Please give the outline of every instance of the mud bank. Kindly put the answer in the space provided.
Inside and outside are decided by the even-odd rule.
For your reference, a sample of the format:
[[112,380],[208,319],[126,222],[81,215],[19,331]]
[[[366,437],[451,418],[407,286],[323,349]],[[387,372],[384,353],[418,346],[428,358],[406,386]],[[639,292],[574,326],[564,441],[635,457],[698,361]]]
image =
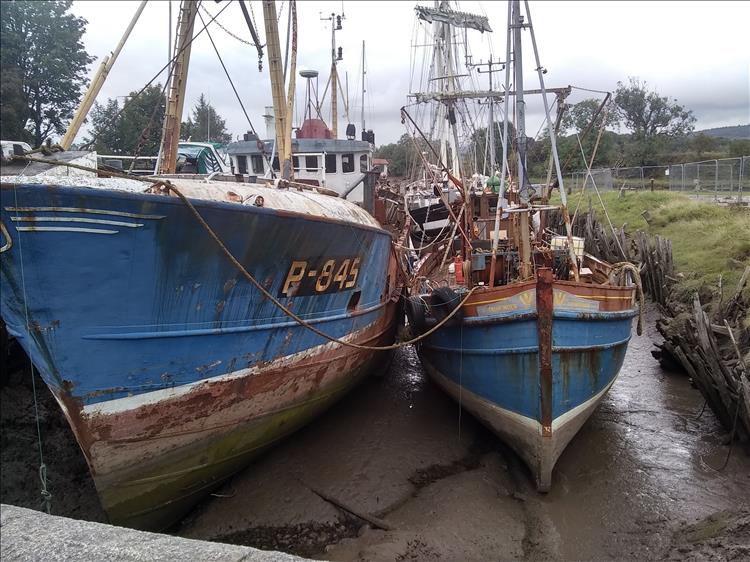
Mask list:
[[[652,316],[642,337],[633,336],[621,375],[597,411],[562,455],[553,476],[553,490],[547,495],[536,494],[526,468],[512,452],[428,381],[412,348],[397,353],[388,372],[369,380],[321,418],[279,445],[201,504],[174,532],[185,537],[233,543],[333,560],[666,559],[717,560],[750,558],[750,455],[735,445],[725,468],[719,471],[727,456],[726,438],[710,411],[701,412],[704,401],[685,376],[663,372],[650,352],[657,337]],[[2,390],[2,427],[3,457],[2,502],[39,508],[38,453],[28,375]],[[43,438],[53,496],[52,513],[100,521],[104,520],[80,453],[46,388],[38,389],[43,396]],[[383,519],[388,529],[379,529],[322,498],[314,490],[336,499],[353,510]]]

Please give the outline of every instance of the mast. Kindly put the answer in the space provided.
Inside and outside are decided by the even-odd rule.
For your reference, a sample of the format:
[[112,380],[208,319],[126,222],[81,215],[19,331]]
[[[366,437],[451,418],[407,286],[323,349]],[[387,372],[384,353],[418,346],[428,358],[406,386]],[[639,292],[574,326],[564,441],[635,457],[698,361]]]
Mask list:
[[366,73],[365,64],[365,42],[363,39],[362,44],[362,87],[361,110],[361,131],[364,132],[365,130],[365,95],[366,91],[365,84],[365,77]]
[[[523,18],[520,13],[520,0],[512,0],[512,20],[511,27],[513,35],[514,79],[516,91],[516,106],[517,118],[516,122],[518,169],[517,175],[519,199],[521,203],[527,203],[526,188],[528,180],[526,176],[526,146],[525,121],[525,106],[523,86],[522,40]],[[531,252],[529,226],[529,210],[519,213],[520,252],[520,270],[521,278],[525,279],[531,277]]]
[[[495,163],[495,142],[494,119],[494,101],[491,96],[489,99],[489,134],[488,136],[490,148],[490,176],[494,176],[496,164]],[[489,89],[492,93],[493,87],[492,57],[490,57],[489,66]]]
[[[331,130],[334,138],[337,138],[338,122],[338,99],[337,101],[339,91],[342,87],[339,83],[337,72],[337,61],[342,60],[342,49],[338,47],[338,53],[335,40],[335,32],[342,29],[341,22],[345,18],[344,14],[338,15],[331,13],[331,15],[325,18],[321,17],[321,20],[331,22],[331,69],[329,77],[329,81],[331,89]],[[326,93],[324,92],[322,103],[325,97]]]
[[337,71],[336,58],[335,35],[335,27],[332,20],[331,41],[332,48],[331,49],[332,58],[331,69],[331,85],[332,89],[331,104],[332,133],[334,138],[337,138],[337,127],[338,123],[337,106],[338,91],[337,88]]
[[[294,168],[292,164],[292,124],[296,83],[297,36],[297,23],[296,0],[290,0],[289,7],[291,22],[291,61],[287,94],[286,118],[285,122],[284,143],[287,152],[282,169],[282,178],[288,180],[293,179],[294,173]],[[289,36],[287,39],[287,48],[289,43]],[[282,74],[282,82],[284,79],[284,74]],[[286,60],[285,63],[285,68],[284,72],[286,72]]]
[[511,27],[513,35],[514,78],[516,93],[516,108],[517,116],[516,125],[518,172],[518,190],[522,200],[528,180],[526,176],[526,158],[527,146],[525,130],[525,106],[523,86],[522,41],[523,18],[520,13],[520,0],[512,0],[512,20]]
[[[496,172],[496,145],[494,125],[495,121],[494,114],[494,105],[496,96],[493,87],[493,74],[505,68],[505,63],[498,61],[493,61],[492,55],[487,63],[482,62],[468,65],[471,67],[476,67],[478,73],[487,73],[489,77],[489,89],[487,93],[489,114],[488,121],[487,147],[490,153],[490,170],[489,175],[493,177]],[[476,94],[469,92],[464,92],[467,98]],[[502,67],[498,70],[493,70],[493,66],[498,66]],[[487,70],[482,70],[483,65],[487,67]]]
[[112,54],[104,57],[85,94],[60,144],[65,150],[69,150],[89,111],[104,83],[108,74],[113,66],[130,34],[145,7],[147,0],[143,0],[140,4],[123,35]]
[[454,39],[454,29],[474,29],[483,33],[492,31],[486,17],[453,10],[447,0],[435,0],[434,7],[416,6],[415,9],[418,19],[432,25],[432,55],[428,75],[430,93],[426,94],[414,93],[409,95],[420,101],[438,100],[445,102],[438,105],[432,110],[429,137],[439,143],[439,159],[449,164],[448,151],[452,156],[449,167],[455,177],[460,177],[461,173],[456,131],[450,131],[456,125],[456,115],[457,101],[462,98],[457,66],[458,60],[458,43]]
[[[505,75],[504,115],[502,145],[503,149],[502,153],[500,185],[494,223],[492,251],[489,285],[492,288],[495,284],[495,276],[497,256],[497,252],[499,244],[499,233],[502,208],[501,203],[504,197],[507,169],[508,129],[509,117],[508,104],[510,88],[510,67],[511,45],[511,36],[510,29],[508,29],[506,40],[506,52]],[[509,1],[508,8],[508,19],[510,22],[511,16],[511,5]]]
[[180,134],[181,118],[183,109],[194,24],[196,19],[198,4],[192,0],[186,0],[180,10],[177,32],[177,55],[174,61],[169,98],[166,109],[160,151],[161,157],[159,173],[164,174],[173,174],[176,170],[177,153]]
[[286,179],[290,178],[287,162],[292,163],[286,144],[286,134],[287,102],[285,98],[282,63],[275,4],[275,0],[263,0],[263,8],[267,47],[275,120],[276,141],[277,151],[282,172],[282,178]]

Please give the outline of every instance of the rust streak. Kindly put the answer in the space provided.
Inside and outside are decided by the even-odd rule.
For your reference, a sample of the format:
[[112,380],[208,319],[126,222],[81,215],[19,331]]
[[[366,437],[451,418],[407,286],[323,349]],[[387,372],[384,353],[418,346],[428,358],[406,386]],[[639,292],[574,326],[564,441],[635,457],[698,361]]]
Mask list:
[[539,348],[539,374],[541,391],[540,395],[541,423],[545,437],[551,435],[552,412],[552,339],[553,303],[553,277],[552,270],[548,268],[540,268],[537,273],[536,299]]

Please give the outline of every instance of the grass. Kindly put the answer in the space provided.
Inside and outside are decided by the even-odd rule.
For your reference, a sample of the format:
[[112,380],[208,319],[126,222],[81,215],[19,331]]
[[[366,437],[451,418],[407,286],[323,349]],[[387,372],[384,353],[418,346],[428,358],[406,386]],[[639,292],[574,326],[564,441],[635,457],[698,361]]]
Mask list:
[[[716,287],[721,275],[726,294],[731,294],[738,283],[745,266],[750,265],[750,208],[731,207],[695,201],[682,194],[667,191],[643,192],[626,191],[621,199],[616,191],[603,193],[602,198],[614,226],[619,228],[626,224],[626,231],[632,234],[637,230],[643,230],[651,234],[657,234],[672,240],[673,258],[676,270],[684,276],[676,289],[687,296],[707,286]],[[581,210],[588,210],[590,196],[598,218],[607,225],[597,194],[586,193],[581,202]],[[568,197],[571,211],[575,208],[579,195],[575,193]],[[651,217],[651,223],[647,224],[641,213],[647,209]],[[559,193],[555,197],[559,203]]]

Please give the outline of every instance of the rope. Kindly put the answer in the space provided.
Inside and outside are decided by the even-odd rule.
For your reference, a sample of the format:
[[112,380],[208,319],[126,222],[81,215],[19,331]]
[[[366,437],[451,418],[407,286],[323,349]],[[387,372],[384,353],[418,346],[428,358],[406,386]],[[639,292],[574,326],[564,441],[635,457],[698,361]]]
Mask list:
[[[32,391],[34,402],[34,410],[37,433],[37,437],[40,461],[39,471],[39,475],[41,483],[41,489],[42,503],[49,515],[50,513],[52,495],[47,488],[47,483],[46,466],[44,462],[38,404],[34,372],[34,366],[29,355],[30,372],[32,387]],[[25,277],[22,242],[22,237],[19,233],[18,243],[19,249],[19,257],[22,289],[24,300],[24,313],[27,333],[31,334],[28,309],[28,301],[25,284]],[[14,183],[14,205],[18,207],[17,187]]]
[[607,94],[611,94],[611,92],[606,91],[602,91],[593,89],[589,89],[581,87],[574,86],[570,86],[572,90],[573,89],[589,92],[594,93]]
[[[256,280],[228,249],[215,232],[206,222],[187,197],[169,181],[150,178],[134,177],[118,173],[111,173],[116,177],[122,177],[156,185],[162,185],[173,192],[188,208],[196,220],[219,247],[222,252],[246,279],[286,315],[302,326],[319,336],[334,343],[361,350],[376,351],[383,351],[392,350],[411,345],[431,335],[448,322],[461,308],[479,287],[471,288],[458,305],[441,321],[428,331],[410,340],[385,346],[370,346],[353,343],[329,335],[316,328],[297,315],[278,300],[260,283]],[[13,159],[35,161],[93,171],[97,170],[93,168],[62,162],[18,156],[14,156]]]
[[[598,188],[591,172],[591,167],[587,165],[587,178],[590,178],[599,200],[612,232],[615,241],[623,257],[627,260],[627,256],[621,245],[619,239],[602,198]],[[581,142],[580,137],[576,135],[580,150],[585,162],[586,161]],[[586,184],[584,182],[584,189]]]
[[642,283],[639,270],[635,265],[629,262],[619,262],[612,265],[613,269],[612,273],[616,274],[622,271],[630,271],[633,277],[634,282],[636,286],[636,293],[639,300],[639,311],[637,329],[637,333],[640,337],[643,332],[643,326],[644,308],[645,304]]
[[222,252],[246,279],[257,288],[260,292],[286,315],[301,325],[317,335],[334,343],[361,350],[376,351],[392,350],[411,345],[429,336],[448,322],[462,307],[478,287],[472,288],[455,308],[441,321],[428,331],[406,342],[400,342],[386,346],[370,346],[353,343],[331,336],[314,327],[296,314],[279,301],[260,283],[256,280],[228,249],[210,226],[206,222],[187,197],[169,182],[162,182],[166,187],[174,192],[190,210],[196,220],[204,229],[209,236],[219,247]]

